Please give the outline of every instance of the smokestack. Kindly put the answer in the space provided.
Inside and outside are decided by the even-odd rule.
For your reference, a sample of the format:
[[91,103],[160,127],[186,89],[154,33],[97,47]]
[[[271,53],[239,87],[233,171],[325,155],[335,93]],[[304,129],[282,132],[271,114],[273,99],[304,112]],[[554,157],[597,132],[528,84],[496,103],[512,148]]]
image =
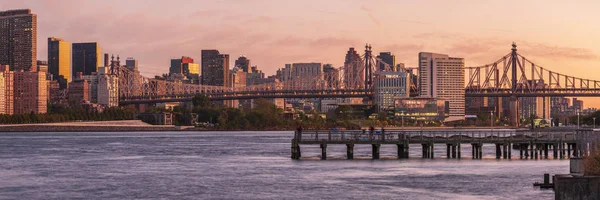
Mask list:
[[104,66],[107,67],[109,66],[109,56],[106,52],[104,55]]

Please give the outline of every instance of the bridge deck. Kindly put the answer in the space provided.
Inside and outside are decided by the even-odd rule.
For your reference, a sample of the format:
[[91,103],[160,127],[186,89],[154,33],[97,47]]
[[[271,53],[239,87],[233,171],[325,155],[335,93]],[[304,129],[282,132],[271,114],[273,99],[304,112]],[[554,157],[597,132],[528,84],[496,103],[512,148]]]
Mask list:
[[383,132],[379,130],[372,133],[368,131],[345,131],[316,130],[314,131],[304,131],[295,133],[295,139],[298,144],[321,144],[325,143],[330,144],[388,144],[409,143],[413,144],[426,143],[522,143],[552,143],[556,142],[571,143],[576,143],[575,133],[571,131],[557,131],[539,132],[508,130],[459,130],[441,131],[435,130],[417,131],[413,130],[401,131],[396,130]]
[[570,130],[537,131],[508,129],[450,129],[448,130],[390,130],[386,131],[344,130],[339,131],[323,130],[296,131],[291,144],[292,159],[301,159],[300,145],[320,145],[322,152],[321,159],[326,159],[327,155],[326,149],[328,144],[347,145],[347,159],[353,159],[354,145],[359,144],[372,145],[373,159],[378,159],[381,144],[393,144],[398,146],[398,158],[408,158],[409,144],[422,144],[423,158],[434,158],[434,144],[445,144],[447,148],[447,158],[461,158],[461,144],[471,144],[473,159],[482,159],[483,144],[496,144],[496,158],[511,159],[512,147],[518,148],[520,158],[538,159],[538,151],[540,159],[547,158],[551,149],[552,155],[555,159],[559,158],[570,157],[572,149],[574,157],[584,151],[577,148],[580,137],[576,131]]

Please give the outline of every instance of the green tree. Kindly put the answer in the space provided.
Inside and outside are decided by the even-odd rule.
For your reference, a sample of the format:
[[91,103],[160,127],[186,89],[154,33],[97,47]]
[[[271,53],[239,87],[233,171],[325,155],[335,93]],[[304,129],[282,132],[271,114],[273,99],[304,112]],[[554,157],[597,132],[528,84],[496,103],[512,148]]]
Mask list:
[[192,101],[194,108],[205,108],[211,106],[210,100],[209,99],[206,95],[198,94],[192,98]]

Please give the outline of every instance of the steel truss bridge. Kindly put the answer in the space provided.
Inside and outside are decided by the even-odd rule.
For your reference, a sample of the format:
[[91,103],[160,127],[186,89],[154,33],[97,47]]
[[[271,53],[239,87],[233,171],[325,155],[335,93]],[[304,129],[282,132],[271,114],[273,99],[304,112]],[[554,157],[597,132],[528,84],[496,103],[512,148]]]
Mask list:
[[[214,86],[191,84],[145,77],[124,67],[118,69],[119,84],[120,105],[188,101],[197,94],[203,94],[214,100],[229,100],[267,98],[336,98],[340,97],[372,98],[374,82],[380,80],[376,74],[382,71],[390,71],[393,67],[379,59],[372,56],[371,46],[366,44],[364,54],[360,55],[356,54],[355,58],[347,59],[344,66],[335,68],[329,72],[309,77],[291,77],[284,81],[240,87]],[[539,97],[558,96],[562,97],[591,96],[600,96],[600,81],[575,77],[548,70],[517,53],[516,44],[513,43],[511,52],[493,63],[476,67],[466,67],[465,70],[468,74],[465,92],[466,97],[511,97],[511,104],[512,115],[517,122],[518,97]],[[411,90],[416,91],[416,83],[411,82]]]
[[[239,87],[213,86],[193,84],[189,84],[173,81],[144,77],[137,72],[132,71],[124,66],[119,68],[118,72],[120,105],[188,101],[197,94],[204,94],[212,100],[231,100],[265,98],[348,98],[352,97],[361,98],[372,98],[374,81],[380,80],[375,74],[384,71],[390,71],[394,67],[373,56],[370,45],[365,45],[365,54],[357,55],[353,58],[347,61],[344,65],[324,73],[308,77],[290,77],[286,80],[262,84]],[[416,91],[416,83],[411,83],[411,90]],[[406,71],[403,67],[401,70]]]
[[468,83],[465,90],[466,97],[550,97],[555,96],[564,97],[593,96],[600,96],[600,81],[580,78],[563,74],[546,69],[523,56],[517,53],[516,44],[513,43],[511,52],[493,63],[477,67],[468,67],[464,69],[468,72]]

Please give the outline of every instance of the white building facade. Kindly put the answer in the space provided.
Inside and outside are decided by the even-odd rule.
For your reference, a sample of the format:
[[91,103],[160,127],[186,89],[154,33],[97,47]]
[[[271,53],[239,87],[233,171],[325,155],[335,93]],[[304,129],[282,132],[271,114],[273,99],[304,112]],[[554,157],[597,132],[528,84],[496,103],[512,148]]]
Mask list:
[[97,73],[90,75],[83,76],[83,79],[88,81],[89,85],[89,92],[90,102],[98,104],[108,107],[113,107],[118,106],[119,97],[118,96],[119,92],[118,83],[118,79],[117,75],[112,74],[108,73],[108,67],[99,67]]
[[439,98],[449,102],[449,116],[446,121],[464,120],[465,114],[465,85],[464,58],[459,58],[449,57],[448,55],[442,54],[423,52],[419,52],[419,71],[420,93],[420,97],[433,98]]

